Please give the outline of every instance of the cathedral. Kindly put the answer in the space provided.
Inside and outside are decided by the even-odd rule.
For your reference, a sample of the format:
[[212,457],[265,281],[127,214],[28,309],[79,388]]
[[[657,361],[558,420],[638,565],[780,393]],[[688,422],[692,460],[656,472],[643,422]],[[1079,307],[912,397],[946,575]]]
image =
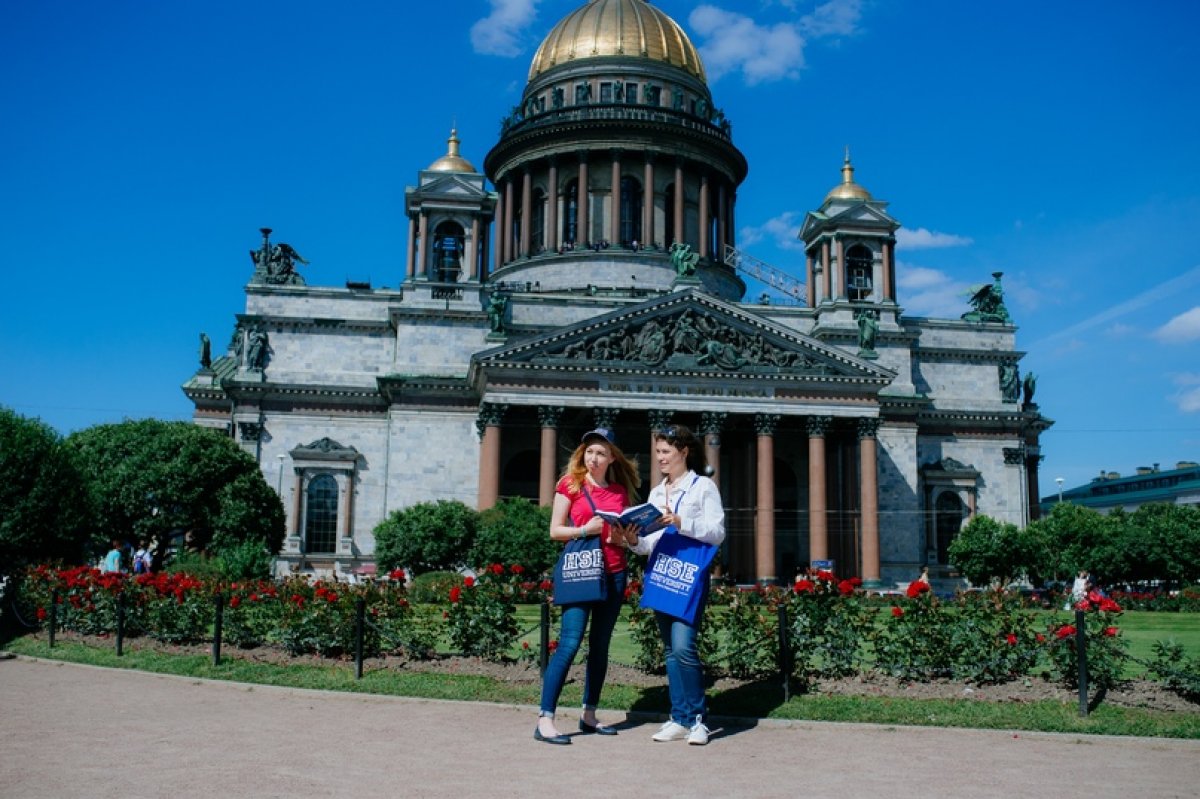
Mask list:
[[[715,102],[697,49],[677,22],[643,0],[590,0],[558,22],[535,53],[524,90],[479,169],[461,155],[457,130],[405,194],[407,246],[398,288],[306,285],[298,252],[263,231],[229,348],[202,365],[184,385],[197,423],[227,433],[256,458],[287,509],[287,536],[277,569],[349,576],[373,572],[373,528],[391,512],[422,501],[457,500],[482,510],[509,496],[549,505],[557,477],[583,431],[612,427],[624,452],[638,459],[648,492],[653,430],[684,423],[701,435],[727,510],[727,539],[715,566],[724,578],[742,584],[785,582],[815,563],[879,587],[910,580],[927,564],[934,578],[953,579],[946,547],[975,512],[1024,526],[1037,511],[1040,434],[1051,425],[1032,400],[1034,380],[1020,380],[1014,325],[1005,308],[999,272],[958,320],[906,317],[896,288],[895,233],[900,225],[857,179],[848,153],[796,233],[806,252],[803,276],[782,273],[738,250],[734,220],[738,190],[750,166],[733,141],[731,124]],[[746,299],[748,278],[767,284],[777,295]]]

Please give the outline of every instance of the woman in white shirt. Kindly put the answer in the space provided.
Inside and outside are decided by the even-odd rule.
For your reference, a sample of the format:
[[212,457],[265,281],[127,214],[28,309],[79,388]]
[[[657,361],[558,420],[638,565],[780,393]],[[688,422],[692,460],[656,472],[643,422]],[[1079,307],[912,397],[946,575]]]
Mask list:
[[[680,534],[715,547],[721,544],[725,538],[724,512],[718,488],[706,475],[707,463],[702,443],[687,427],[675,425],[655,433],[654,459],[664,478],[650,493],[648,501],[664,510],[664,520]],[[656,610],[655,615],[664,647],[672,716],[652,738],[657,742],[687,739],[689,744],[703,745],[708,742],[709,731],[705,724],[706,714],[703,667],[696,646],[697,634],[709,588],[709,575],[705,569],[698,590],[702,591],[694,624]],[[639,539],[631,529],[625,532],[631,550],[643,555],[651,555],[665,532],[661,530]]]

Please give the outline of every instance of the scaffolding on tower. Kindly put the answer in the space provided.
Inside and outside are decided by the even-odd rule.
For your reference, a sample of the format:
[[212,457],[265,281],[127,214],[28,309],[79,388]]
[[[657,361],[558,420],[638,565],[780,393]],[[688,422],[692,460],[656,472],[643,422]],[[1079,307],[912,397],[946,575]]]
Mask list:
[[786,295],[801,303],[806,302],[807,294],[805,285],[787,273],[730,245],[724,245],[724,263],[738,271],[745,274]]

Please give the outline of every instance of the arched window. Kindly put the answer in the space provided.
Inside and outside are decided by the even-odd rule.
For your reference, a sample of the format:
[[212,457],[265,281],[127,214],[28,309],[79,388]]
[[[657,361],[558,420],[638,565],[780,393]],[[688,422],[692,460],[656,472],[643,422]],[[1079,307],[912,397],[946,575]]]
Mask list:
[[963,504],[959,497],[953,491],[945,491],[937,497],[935,504],[935,529],[937,548],[937,559],[939,564],[948,564],[948,547],[961,530],[964,514]]
[[315,476],[309,483],[306,494],[305,529],[305,551],[309,553],[335,553],[337,530],[338,491],[336,479],[327,474]]
[[432,279],[439,282],[456,282],[461,271],[465,240],[463,228],[455,222],[443,221],[435,228],[433,247]]
[[677,239],[675,228],[675,216],[674,212],[675,204],[675,184],[669,184],[664,191],[664,231],[663,246],[669,248]]
[[578,200],[578,180],[574,179],[568,182],[563,193],[562,240],[563,244],[575,244],[578,239],[578,213],[579,209]]
[[641,183],[636,178],[628,177],[622,177],[620,185],[620,243],[624,246],[628,246],[635,241],[642,242],[642,213],[643,197]]
[[861,244],[854,244],[846,253],[847,296],[853,301],[864,301],[869,299],[873,288],[873,254],[869,248]]
[[546,217],[546,199],[543,190],[539,188],[534,190],[532,200],[531,239],[531,254],[541,253],[546,247],[546,233],[545,229]]

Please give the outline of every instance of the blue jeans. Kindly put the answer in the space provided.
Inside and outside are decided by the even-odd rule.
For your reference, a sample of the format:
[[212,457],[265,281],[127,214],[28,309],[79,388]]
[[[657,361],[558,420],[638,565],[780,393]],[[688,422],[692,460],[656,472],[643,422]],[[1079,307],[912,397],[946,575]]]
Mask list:
[[553,715],[569,670],[582,643],[590,615],[592,623],[588,637],[588,650],[583,691],[583,707],[593,709],[597,707],[606,676],[611,637],[623,603],[627,577],[625,572],[607,573],[606,599],[598,602],[563,606],[558,646],[545,671],[540,706],[540,715]]
[[696,645],[699,624],[703,616],[703,601],[698,612],[696,625],[691,625],[672,616],[656,611],[655,615],[664,649],[672,720],[687,727],[693,726],[698,719],[703,720],[707,714],[703,668]]

